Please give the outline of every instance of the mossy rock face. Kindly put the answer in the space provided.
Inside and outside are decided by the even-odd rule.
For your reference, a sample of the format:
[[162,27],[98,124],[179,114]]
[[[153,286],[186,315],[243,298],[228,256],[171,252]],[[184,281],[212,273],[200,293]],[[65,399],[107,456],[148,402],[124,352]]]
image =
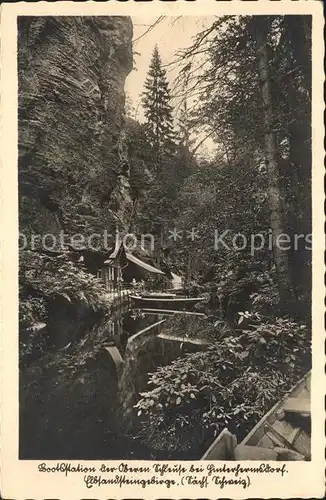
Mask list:
[[[84,230],[91,232],[99,228],[107,228],[111,193],[127,199],[120,202],[126,215],[131,207],[131,200],[128,192],[129,186],[123,130],[125,125],[124,108],[124,86],[126,77],[132,68],[132,25],[129,17],[92,17],[23,17],[18,21],[19,114],[19,173],[20,195],[36,201],[29,205],[31,213],[29,217],[24,216],[26,208],[26,200],[21,204],[20,217],[21,230],[32,223],[39,229],[39,225],[45,231],[55,229],[57,224],[70,231],[78,231],[82,222],[80,217],[89,219],[89,215],[96,215],[95,221],[85,221]],[[50,224],[36,208],[36,204],[43,206],[48,215],[57,214]],[[121,175],[125,177],[124,188],[121,193]]]

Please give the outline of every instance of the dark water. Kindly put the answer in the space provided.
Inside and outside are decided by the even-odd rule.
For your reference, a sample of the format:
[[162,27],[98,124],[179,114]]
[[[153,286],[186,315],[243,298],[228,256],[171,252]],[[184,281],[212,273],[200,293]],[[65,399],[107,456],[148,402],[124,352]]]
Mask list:
[[[44,347],[37,356],[29,355],[21,365],[20,376],[20,459],[147,459],[160,458],[137,440],[130,429],[132,421],[132,408],[136,401],[139,393],[145,389],[149,373],[188,352],[204,348],[188,341],[186,333],[198,329],[207,321],[205,317],[180,314],[173,315],[146,313],[140,310],[119,311],[113,318],[107,319],[83,335],[78,341],[59,348],[51,343],[51,348]],[[161,320],[166,321],[136,337],[137,333]],[[159,337],[164,332],[170,334],[168,339]]]

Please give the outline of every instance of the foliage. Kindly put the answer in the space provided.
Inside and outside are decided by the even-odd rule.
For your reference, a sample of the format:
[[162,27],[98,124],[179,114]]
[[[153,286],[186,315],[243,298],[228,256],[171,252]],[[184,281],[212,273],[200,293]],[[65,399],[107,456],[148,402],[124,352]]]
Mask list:
[[271,279],[263,284],[261,284],[257,292],[255,292],[250,295],[250,299],[256,311],[261,311],[265,313],[273,310],[275,311],[277,307],[279,302],[278,297],[278,291],[274,280],[274,283]]
[[217,434],[226,426],[241,439],[276,401],[307,371],[310,363],[310,333],[307,327],[286,319],[271,320],[260,316],[260,321],[236,337],[230,334],[218,342],[214,342],[207,351],[190,354],[176,360],[167,366],[159,368],[149,376],[148,391],[140,394],[140,399],[136,405],[135,410],[142,422],[142,436],[145,441],[150,439],[156,446],[173,451],[190,449],[203,443]]
[[145,125],[148,136],[148,140],[153,147],[156,153],[158,163],[163,155],[171,152],[173,148],[173,125],[172,108],[170,102],[170,92],[166,75],[166,70],[162,68],[162,62],[156,45],[155,47],[152,56],[148,73],[144,86],[144,91],[142,101],[146,120]]
[[147,290],[151,291],[152,290],[161,290],[170,284],[170,282],[166,276],[162,275],[158,275],[152,274],[154,275],[149,275],[147,279],[146,280],[145,286]]
[[149,142],[146,137],[145,126],[128,117],[126,124],[126,143],[128,155],[130,172],[129,179],[133,200],[137,200],[142,199],[147,190],[149,189],[151,181],[150,167],[154,160],[153,157],[153,152]]
[[[239,266],[243,267],[249,262],[263,260],[268,264],[268,254],[266,250],[256,251],[254,256],[250,255],[249,244],[244,250],[238,251],[233,245],[233,240],[239,232],[245,235],[250,243],[250,235],[257,232],[265,235],[268,230],[268,213],[263,188],[264,173],[257,180],[257,174],[249,163],[240,162],[229,165],[221,159],[211,162],[201,162],[186,179],[179,192],[178,201],[178,216],[176,220],[176,227],[181,227],[190,232],[194,229],[196,236],[193,241],[189,238],[175,243],[175,249],[176,255],[180,262],[188,280],[194,279],[196,274],[204,280],[213,281],[213,275],[217,277],[219,283],[222,279],[226,269],[235,271]],[[221,235],[224,231],[228,232],[223,239],[230,248],[226,249],[221,243],[215,248],[215,235]]]
[[[270,220],[270,184],[274,180],[268,168],[264,136],[267,128],[273,131],[275,142],[273,153],[277,161],[276,197],[284,202],[285,228],[289,234],[309,232],[311,223],[310,192],[311,165],[310,96],[311,77],[310,60],[310,21],[307,16],[245,17],[226,16],[215,19],[210,27],[196,37],[192,46],[183,52],[180,76],[182,90],[186,95],[179,118],[179,138],[174,135],[170,89],[157,47],[153,53],[143,95],[145,125],[128,118],[123,134],[123,90],[120,84],[130,68],[128,20],[106,19],[107,37],[97,37],[98,20],[26,20],[19,24],[19,60],[20,86],[19,121],[21,154],[19,168],[21,226],[42,233],[51,212],[54,229],[80,229],[83,235],[120,220],[122,204],[136,207],[135,217],[129,222],[137,232],[154,234],[157,241],[156,256],[169,250],[173,265],[183,272],[190,295],[206,295],[208,309],[210,301],[233,323],[232,327],[221,319],[203,324],[199,319],[190,332],[183,318],[173,318],[173,325],[165,325],[186,338],[205,338],[213,344],[206,351],[187,355],[150,375],[148,391],[144,392],[136,406],[143,439],[165,451],[188,450],[217,434],[225,425],[241,437],[308,367],[310,360],[308,328],[287,318],[271,316],[279,306],[275,257],[267,246],[252,253],[249,245],[241,250],[231,245],[239,231],[246,236],[258,233],[268,239]],[[81,302],[95,309],[106,309],[107,301],[103,284],[64,256],[50,257],[41,253],[22,252],[20,263],[21,326],[25,327],[46,317],[45,303],[59,298],[67,302]],[[102,347],[90,335],[65,355],[60,367],[61,373],[74,377]],[[299,298],[309,298],[310,254],[292,249],[286,272],[289,281],[294,280]],[[269,123],[263,121],[265,111],[260,94],[257,35],[263,31],[269,72],[271,110]],[[214,139],[217,148],[213,158],[199,158],[189,136],[191,127]],[[69,66],[76,53],[73,40],[66,34],[75,29],[77,42],[85,37],[87,42],[75,65]],[[185,237],[175,242],[162,243],[164,234],[175,227],[183,229]],[[227,230],[229,235],[224,239],[231,247],[215,248],[214,232]],[[118,48],[109,65],[105,64],[107,48],[103,46],[104,38]],[[192,88],[197,94],[194,113],[190,113],[187,99]],[[153,290],[164,285],[163,278],[154,278],[146,284]],[[87,76],[91,88],[84,88],[79,75]],[[44,43],[45,28],[49,28],[50,38]],[[128,176],[131,190],[122,189]],[[192,65],[199,55],[199,70]],[[196,237],[188,237],[195,230]]]
[[20,267],[20,283],[22,290],[32,290],[34,294],[49,300],[60,298],[71,303],[76,302],[84,303],[94,310],[106,309],[109,305],[106,296],[106,290],[103,282],[89,274],[69,260],[67,256],[63,254],[57,257],[51,257],[37,253],[27,251],[21,252]]
[[44,298],[40,297],[32,297],[30,296],[25,298],[20,298],[19,303],[19,323],[20,329],[24,329],[28,328],[37,323],[46,321],[47,313]]
[[266,314],[274,314],[283,312],[278,310],[279,300],[279,296],[275,276],[275,271],[261,271],[261,265],[257,268],[254,262],[242,261],[240,265],[236,265],[234,261],[230,260],[229,266],[225,266],[221,273],[216,275],[220,278],[217,284],[217,293],[219,297],[221,309],[223,314],[231,319],[235,320],[236,313],[245,308]]
[[[213,252],[208,253],[205,234],[212,235],[212,229],[228,228],[245,234],[266,233],[270,225],[268,205],[271,201],[267,190],[270,180],[264,156],[264,130],[262,120],[264,109],[261,101],[259,75],[257,61],[256,32],[267,26],[266,38],[268,51],[271,93],[273,112],[270,124],[275,134],[277,160],[280,178],[279,197],[284,200],[285,230],[291,237],[291,248],[289,252],[290,267],[287,271],[287,278],[295,284],[298,298],[309,302],[311,273],[310,266],[311,254],[301,246],[298,250],[294,249],[294,232],[308,234],[311,230],[311,194],[310,190],[311,166],[310,98],[311,71],[310,52],[311,43],[310,20],[308,16],[241,17],[233,16],[223,16],[214,21],[210,27],[198,34],[192,46],[180,52],[178,62],[182,67],[180,74],[180,90],[184,87],[183,74],[190,67],[187,98],[193,92],[198,96],[193,111],[193,123],[206,135],[215,139],[218,146],[216,157],[209,168],[205,167],[206,182],[199,181],[203,169],[187,180],[184,192],[185,196],[180,217],[186,224],[202,231],[200,259],[193,257],[197,249],[196,245],[186,250],[190,275],[204,267],[206,262],[212,262],[214,258]],[[262,252],[258,255],[266,270],[274,256]],[[294,41],[300,32],[300,49]],[[218,261],[227,260],[221,250]],[[281,278],[274,276],[276,282]]]
[[216,318],[212,316],[208,317],[204,316],[190,316],[181,314],[175,316],[172,318],[167,320],[164,325],[164,333],[175,335],[183,338],[185,342],[192,339],[200,339],[212,342],[219,340],[234,333],[234,330],[228,322],[221,320],[216,320]]

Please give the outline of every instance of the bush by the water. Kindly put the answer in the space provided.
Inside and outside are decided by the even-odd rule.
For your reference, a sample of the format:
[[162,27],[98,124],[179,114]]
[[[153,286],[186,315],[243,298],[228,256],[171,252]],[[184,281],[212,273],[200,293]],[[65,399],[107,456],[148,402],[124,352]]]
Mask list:
[[232,334],[234,331],[226,321],[222,320],[217,320],[213,315],[208,317],[206,316],[191,316],[191,324],[189,321],[189,316],[181,314],[180,315],[176,315],[169,319],[167,319],[164,325],[164,333],[173,335],[177,334],[178,337],[182,337],[185,341],[193,339],[199,339],[211,342],[216,340],[220,340],[226,336]]
[[45,321],[47,316],[46,307],[45,303],[44,298],[40,297],[35,297],[29,296],[24,299],[22,298],[19,302],[19,324],[21,329],[25,329],[36,323],[40,322]]
[[172,456],[180,452],[187,453],[206,445],[226,426],[241,440],[277,400],[281,398],[310,367],[310,330],[304,325],[300,325],[288,319],[281,318],[273,319],[260,318],[260,322],[250,329],[244,330],[237,336],[231,333],[219,342],[214,342],[206,351],[189,354],[183,358],[179,358],[167,366],[159,368],[149,376],[148,391],[141,394],[135,409],[140,420],[140,435],[145,442],[158,450],[167,450]]
[[93,310],[98,310],[105,309],[108,305],[105,295],[107,291],[103,282],[81,268],[74,263],[64,254],[55,257],[51,257],[37,253],[27,251],[20,254],[20,274],[19,278],[20,286],[20,327],[25,328],[30,327],[36,322],[46,319],[46,305],[49,301],[61,298],[71,303],[73,302],[85,304]]

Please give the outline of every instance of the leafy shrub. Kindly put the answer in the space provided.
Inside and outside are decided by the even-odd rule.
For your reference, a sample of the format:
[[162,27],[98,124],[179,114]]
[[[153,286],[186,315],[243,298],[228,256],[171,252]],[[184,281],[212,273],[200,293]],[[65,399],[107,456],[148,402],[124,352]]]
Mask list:
[[164,325],[164,332],[174,335],[177,333],[179,337],[183,337],[185,339],[201,339],[213,342],[227,335],[230,335],[233,331],[228,323],[224,321],[215,321],[214,317],[189,316],[180,314],[168,319]]
[[183,358],[179,358],[167,366],[158,368],[148,379],[149,391],[140,394],[141,398],[135,406],[135,410],[141,421],[141,436],[144,441],[160,449],[169,450],[173,453],[181,450],[185,451],[201,445],[205,440],[213,438],[226,426],[241,439],[282,395],[298,380],[309,367],[310,359],[310,336],[308,328],[304,325],[299,325],[287,319],[279,318],[271,322],[262,317],[262,321],[251,330],[245,330],[238,337],[228,336],[218,343],[213,343],[206,351],[189,354]]
[[45,302],[43,298],[32,297],[28,297],[19,301],[19,325],[21,329],[25,329],[31,327],[34,323],[42,322],[46,320],[46,307]]
[[239,253],[234,253],[227,262],[222,261],[217,264],[215,272],[216,278],[216,291],[220,301],[220,308],[223,314],[230,318],[234,317],[238,311],[248,308],[254,309],[259,312],[266,314],[271,311],[275,310],[279,302],[279,296],[275,271],[269,271],[263,270],[261,265],[257,264],[253,259],[247,259]]
[[259,285],[259,289],[255,292],[250,295],[250,299],[252,304],[257,311],[265,313],[268,311],[277,307],[279,303],[279,296],[277,284],[276,280],[273,280],[269,272],[258,274],[257,278]]
[[148,290],[156,290],[160,291],[162,288],[170,286],[170,282],[166,276],[159,275],[149,274],[147,278],[146,277],[145,288]]
[[195,281],[191,281],[187,286],[187,293],[188,293],[190,297],[196,297],[201,296],[205,291],[206,293],[206,287],[202,285],[201,285]]
[[85,271],[70,261],[66,255],[61,255],[57,257],[51,257],[31,252],[23,252],[21,257],[20,276],[20,282],[22,289],[33,289],[34,292],[48,299],[63,298],[69,302],[80,302],[86,304],[94,310],[105,309],[108,304],[106,297],[106,289],[103,282]]

